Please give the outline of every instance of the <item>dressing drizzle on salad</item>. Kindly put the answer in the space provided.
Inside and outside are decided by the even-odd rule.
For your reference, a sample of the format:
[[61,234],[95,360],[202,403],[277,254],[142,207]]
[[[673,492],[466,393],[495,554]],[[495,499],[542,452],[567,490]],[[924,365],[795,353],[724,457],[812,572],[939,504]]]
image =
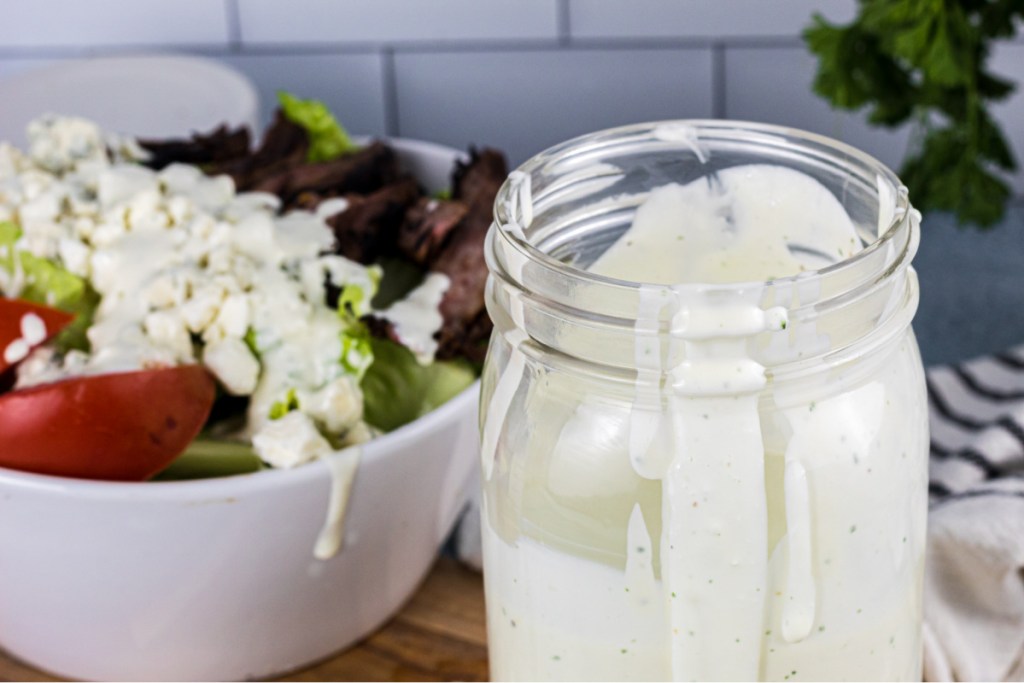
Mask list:
[[[104,136],[97,126],[75,119],[47,119],[30,127],[30,150],[46,152],[25,157],[9,146],[2,147],[4,173],[2,199],[10,218],[16,218],[23,235],[9,247],[60,263],[68,272],[87,281],[100,298],[86,333],[88,351],[72,349],[62,354],[48,348],[37,351],[18,373],[17,388],[84,374],[100,374],[196,362],[204,364],[227,394],[251,397],[245,422],[238,435],[250,438],[259,458],[273,467],[293,467],[339,447],[366,442],[374,432],[363,420],[359,381],[372,359],[365,345],[347,343],[352,321],[367,312],[381,272],[337,255],[323,255],[334,239],[321,216],[301,210],[277,217],[278,198],[268,194],[235,194],[232,181],[224,176],[209,177],[196,167],[175,163],[157,172],[127,160],[107,160],[95,151],[104,148]],[[291,398],[291,425],[302,423],[302,429],[274,429],[275,408]],[[326,305],[326,282],[347,292],[344,313]]]

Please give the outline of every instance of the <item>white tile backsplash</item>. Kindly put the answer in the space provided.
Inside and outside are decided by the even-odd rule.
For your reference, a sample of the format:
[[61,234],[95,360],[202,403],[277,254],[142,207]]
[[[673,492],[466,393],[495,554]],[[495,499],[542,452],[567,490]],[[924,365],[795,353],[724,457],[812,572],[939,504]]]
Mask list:
[[108,48],[124,46],[152,46],[157,48],[175,45],[197,45],[226,47],[228,40],[227,0],[9,0],[3,4],[3,18],[0,22],[0,49],[91,48]]
[[671,50],[603,50],[519,51],[475,53],[400,53],[395,56],[400,135],[446,143],[463,149],[469,144],[496,146],[506,151],[513,166],[556,142],[598,129],[642,121],[682,117],[708,117],[712,112],[711,52],[702,48]]
[[811,4],[805,0],[568,0],[570,35],[574,38],[662,38],[784,37],[796,38],[809,23],[813,12],[820,12],[831,21],[849,21],[855,14],[856,0],[819,0]]
[[283,89],[303,98],[316,98],[324,101],[350,133],[357,134],[381,135],[386,133],[381,56],[374,54],[358,55],[348,54],[310,54],[306,55],[275,56],[231,55],[224,60],[245,74],[255,83],[260,96],[262,122],[266,124],[276,106],[276,92]]
[[238,0],[242,45],[261,43],[343,42],[366,43],[413,41],[419,42],[465,40],[555,39],[557,35],[557,0],[370,0]]
[[804,48],[771,47],[761,48],[727,47],[725,58],[725,95],[724,112],[726,118],[766,122],[800,128],[838,139],[872,154],[890,167],[898,168],[910,134],[905,128],[893,131],[868,126],[863,114],[835,110],[810,90],[817,62]]

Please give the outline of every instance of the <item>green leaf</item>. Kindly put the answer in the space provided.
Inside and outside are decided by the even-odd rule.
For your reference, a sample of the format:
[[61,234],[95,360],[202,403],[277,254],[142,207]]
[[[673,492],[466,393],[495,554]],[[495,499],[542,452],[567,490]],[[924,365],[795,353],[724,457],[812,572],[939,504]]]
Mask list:
[[987,99],[997,101],[1005,99],[1016,90],[1015,83],[1001,78],[987,72],[981,72],[978,76],[978,92]]
[[257,334],[254,328],[250,327],[247,330],[243,340],[253,355],[257,359],[261,358],[258,346]]
[[362,287],[354,284],[348,284],[344,286],[339,295],[338,304],[338,310],[343,319],[357,321],[363,314],[367,298]]
[[71,348],[88,349],[86,333],[100,298],[84,279],[72,274],[53,261],[36,256],[30,252],[17,249],[16,243],[23,233],[20,227],[11,222],[0,222],[0,266],[10,274],[20,270],[24,278],[24,284],[17,296],[24,300],[53,307],[75,314],[75,319],[56,339],[57,347],[63,350]]
[[237,442],[221,441],[200,438],[193,441],[186,450],[165,469],[154,477],[153,481],[170,481],[221,477],[252,473],[264,469],[262,462],[249,445]]
[[978,164],[966,163],[955,173],[951,174],[940,187],[946,191],[956,188],[956,193],[951,195],[953,199],[949,208],[956,216],[959,225],[973,225],[983,229],[992,227],[1003,217],[1005,204],[1011,195],[1010,189],[1005,183]]
[[273,402],[268,415],[269,419],[274,420],[280,419],[289,413],[300,408],[300,404],[295,389],[293,388],[288,390],[285,400]]
[[1004,170],[1012,171],[1017,168],[1016,160],[1000,128],[986,112],[982,111],[979,115],[978,125],[979,129],[978,149],[980,154]]
[[344,129],[322,102],[315,100],[302,100],[284,91],[279,91],[278,98],[282,111],[286,118],[305,129],[309,140],[309,150],[306,157],[309,162],[321,162],[331,160],[358,149]]
[[973,52],[967,45],[958,45],[947,24],[936,24],[934,35],[925,46],[924,52],[913,61],[920,63],[922,71],[926,79],[943,86],[950,87],[961,85],[965,86],[971,84],[973,59],[966,58]]
[[362,380],[361,387],[364,397],[364,411],[366,422],[385,431],[391,431],[424,415],[448,401],[473,383],[477,375],[469,364],[463,361],[437,361],[427,366],[420,365],[410,351],[403,346],[387,340],[375,339],[371,341],[374,360]]
[[986,65],[994,39],[1010,37],[1024,14],[1024,4],[1017,0],[860,0],[858,15],[847,25],[832,25],[816,14],[804,35],[807,46],[819,61],[813,89],[837,108],[853,110],[866,109],[871,124],[893,126],[915,121],[917,147],[912,146],[903,164],[900,177],[909,188],[912,202],[921,210],[940,209],[953,212],[960,223],[986,227],[1002,218],[1010,193],[997,171],[1016,169],[1016,161],[1003,133],[986,110],[989,103],[1009,96],[1015,85],[986,71]]
[[347,373],[361,379],[374,362],[374,351],[371,341],[371,335],[365,324],[358,323],[350,326],[342,333],[342,349],[340,363]]
[[868,101],[869,96],[860,82],[855,70],[850,67],[853,62],[851,55],[861,51],[861,43],[866,37],[854,26],[843,28],[830,24],[820,15],[816,14],[813,18],[813,25],[804,32],[804,38],[810,49],[819,59],[819,67],[813,83],[814,91],[831,102],[834,106],[844,109],[857,109]]
[[980,17],[979,27],[983,34],[997,38],[1008,38],[1013,36],[1016,30],[1015,20],[1024,20],[1024,5],[1018,0],[986,0],[979,5]]
[[953,126],[932,131],[924,138],[920,151],[908,158],[900,172],[902,178],[910,190],[911,201],[921,210],[941,210],[953,212],[960,225],[974,225],[982,228],[991,227],[1002,218],[1006,201],[1010,195],[1010,188],[986,168],[980,156],[966,153],[963,131]]
[[395,302],[403,298],[424,280],[424,273],[423,269],[407,259],[395,257],[381,259],[379,264],[383,272],[379,287],[372,300],[372,307],[378,310],[385,309]]
[[[337,312],[344,326],[341,337],[342,349],[339,361],[347,373],[361,379],[373,361],[373,351],[370,341],[371,335],[367,325],[360,319],[368,308],[369,300],[373,295],[373,291],[368,295],[361,286],[354,284],[346,284],[339,294]],[[371,281],[373,281],[373,275],[371,270]]]
[[2,221],[0,224],[0,265],[10,273],[14,263],[15,244],[22,234],[20,227],[15,223],[8,221]]

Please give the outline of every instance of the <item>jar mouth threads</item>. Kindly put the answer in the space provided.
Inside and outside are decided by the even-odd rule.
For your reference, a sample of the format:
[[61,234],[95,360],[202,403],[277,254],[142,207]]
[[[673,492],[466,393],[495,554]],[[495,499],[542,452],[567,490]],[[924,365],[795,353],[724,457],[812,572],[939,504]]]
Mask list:
[[[665,297],[701,297],[714,302],[758,301],[763,309],[782,307],[787,311],[786,327],[751,336],[751,356],[780,373],[806,360],[839,354],[845,349],[900,332],[909,324],[917,303],[916,282],[908,269],[919,242],[918,217],[896,175],[877,160],[838,141],[784,127],[741,122],[689,120],[632,125],[587,135],[553,147],[525,162],[501,188],[495,206],[495,220],[486,249],[492,274],[493,318],[500,319],[504,308],[510,313],[509,324],[522,327],[533,341],[584,361],[627,369],[633,366],[626,351],[635,343],[637,321],[644,316],[640,292],[660,291]],[[857,228],[858,248],[831,262],[796,274],[745,282],[660,285],[617,279],[586,270],[629,226],[638,207],[656,187],[704,178],[710,185],[723,170],[750,163],[787,167],[817,179],[842,205]],[[830,339],[812,344],[783,343],[820,326],[830,320]],[[589,348],[565,330],[578,328],[602,340],[603,348]],[[659,319],[652,334],[672,334],[671,321]]]
[[[826,266],[795,275],[725,284],[692,284],[704,290],[740,288],[822,276],[854,266],[896,238],[911,208],[906,190],[892,170],[870,155],[839,141],[789,127],[749,122],[695,119],[634,124],[577,137],[535,155],[514,171],[499,191],[495,204],[495,226],[501,234],[521,248],[530,258],[577,277],[603,284],[635,287],[645,283],[597,275],[552,255],[552,248],[561,245],[557,231],[571,229],[557,224],[538,234],[525,234],[535,219],[553,206],[593,195],[633,170],[616,164],[619,159],[635,164],[638,156],[656,162],[656,156],[692,154],[697,176],[713,177],[722,167],[717,164],[721,152],[760,153],[759,161],[834,174],[849,189],[853,178],[867,196],[875,197],[879,220],[872,221],[873,234],[861,250]],[[691,135],[672,137],[665,135],[664,130],[692,130]],[[617,207],[607,206],[607,210],[635,207],[642,197]],[[909,261],[918,248],[915,240],[906,255]],[[678,182],[678,178],[664,177],[661,182]]]

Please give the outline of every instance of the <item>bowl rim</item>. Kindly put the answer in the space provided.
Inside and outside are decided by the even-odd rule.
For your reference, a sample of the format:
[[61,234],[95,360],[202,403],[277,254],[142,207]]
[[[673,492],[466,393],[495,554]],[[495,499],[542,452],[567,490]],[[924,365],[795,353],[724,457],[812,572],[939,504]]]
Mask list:
[[[323,458],[289,469],[269,468],[246,474],[190,480],[129,482],[82,479],[41,474],[0,467],[0,489],[16,489],[109,501],[142,502],[163,502],[197,498],[230,497],[290,486],[297,486],[311,480],[329,477],[331,472]],[[362,444],[361,466],[385,460],[439,428],[455,420],[467,405],[478,400],[481,378],[477,378],[470,386],[435,409],[411,422]],[[467,152],[439,143],[411,138],[380,136],[353,135],[354,139],[362,144],[374,139],[383,140],[398,151],[420,155],[442,155],[450,157],[452,163],[466,160]]]
[[[34,473],[0,467],[0,490],[15,489],[108,501],[141,502],[159,502],[232,497],[258,493],[265,490],[301,485],[311,480],[330,477],[329,467],[323,458],[289,469],[268,468],[247,474],[189,480],[128,482],[81,479]],[[437,408],[411,422],[360,445],[362,450],[360,467],[395,457],[432,432],[454,422],[479,399],[480,383],[479,377],[467,388]]]

